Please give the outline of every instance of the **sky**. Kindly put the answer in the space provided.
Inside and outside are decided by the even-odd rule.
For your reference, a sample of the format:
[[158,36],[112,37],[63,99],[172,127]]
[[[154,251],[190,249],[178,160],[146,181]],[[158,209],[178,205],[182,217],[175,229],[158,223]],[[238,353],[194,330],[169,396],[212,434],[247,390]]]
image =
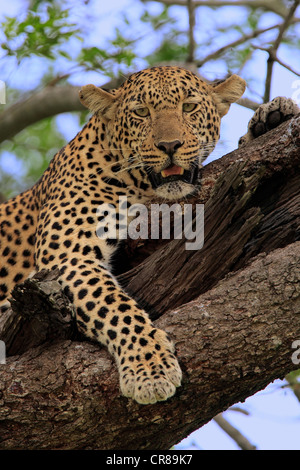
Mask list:
[[[237,411],[226,411],[223,416],[246,437],[250,443],[254,445],[259,450],[300,450],[300,413],[299,409],[300,405],[294,394],[288,389],[282,388],[283,383],[279,380],[271,384],[264,390],[249,398],[244,403],[236,404],[235,406],[247,411],[248,415]],[[237,450],[238,448],[235,442],[223,432],[215,422],[212,421],[196,431],[178,445],[178,449],[195,449],[197,448],[205,450]]]
[[[227,411],[224,416],[235,426],[259,449],[288,449],[300,450],[300,404],[290,390],[284,386],[284,382],[276,381],[265,389],[237,406],[248,411],[248,415],[243,414],[236,411]],[[99,37],[111,37],[115,26],[120,24],[120,13],[125,13],[138,20],[141,7],[136,0],[110,0],[106,2],[94,0],[90,2],[97,6],[94,10],[93,27],[88,28],[84,45],[92,45],[97,42]],[[246,132],[247,124],[253,112],[238,105],[234,104],[222,121],[221,136],[222,144],[218,146],[207,162],[220,157],[224,154],[236,148],[239,137]],[[177,446],[181,449],[205,449],[210,450],[237,449],[236,444],[212,421],[194,433]],[[9,81],[11,85],[18,87],[26,91],[34,87],[39,81],[44,72],[41,61],[37,59],[25,62],[17,71],[14,67],[5,70],[5,76],[0,78]],[[274,79],[272,83],[271,97],[282,95],[299,99],[300,105],[300,79],[285,69],[275,64]],[[57,116],[57,123],[67,142],[79,131],[78,119],[70,114]],[[13,15],[19,13],[26,2],[22,0],[14,0],[10,2],[0,2],[0,22],[4,15]],[[93,82],[97,85],[101,85],[102,76],[96,73],[74,74],[70,80],[71,84],[80,85]],[[264,51],[256,55],[254,75],[264,78],[266,69],[266,59]],[[17,167],[19,163],[13,160],[13,155],[5,154],[0,157],[0,162],[7,170],[21,173],[22,169]],[[209,64],[204,67],[203,72],[209,78],[224,72],[219,62],[213,66]],[[286,55],[283,47],[282,59],[292,64],[296,68],[300,69],[300,56],[292,58]],[[201,35],[205,29],[211,27],[209,15],[203,22],[203,15],[199,20],[202,30],[196,31],[200,41]],[[228,7],[220,20],[221,22],[232,21],[233,10]],[[187,23],[187,16],[181,9],[177,11],[184,28]],[[246,92],[246,96],[257,100],[257,95],[251,87]],[[79,7],[75,13],[78,21],[86,22]],[[153,1],[150,6],[153,11],[157,11],[161,7]],[[266,25],[275,23],[272,15],[266,19]],[[145,40],[140,46],[144,52],[149,45]],[[218,44],[214,44],[212,50],[216,49]],[[95,18],[97,18],[97,27],[95,27]],[[79,46],[74,41],[74,48]],[[143,68],[143,60],[139,63]]]

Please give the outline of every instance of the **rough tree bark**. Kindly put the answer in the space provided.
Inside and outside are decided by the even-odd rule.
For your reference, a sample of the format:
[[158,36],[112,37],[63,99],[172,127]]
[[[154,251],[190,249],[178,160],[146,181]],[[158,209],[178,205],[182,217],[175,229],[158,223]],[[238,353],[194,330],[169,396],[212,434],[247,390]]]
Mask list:
[[127,248],[129,253],[139,255],[143,262],[120,278],[137,298],[142,296],[152,309],[156,324],[167,331],[174,340],[183,372],[183,384],[171,400],[149,406],[141,406],[120,396],[116,367],[106,350],[75,337],[68,302],[58,288],[54,274],[29,281],[15,291],[14,311],[7,312],[0,325],[1,339],[7,342],[9,356],[6,365],[0,365],[0,449],[166,449],[236,402],[243,400],[276,379],[299,367],[292,359],[294,342],[300,339],[300,244],[299,240],[300,204],[299,192],[300,120],[298,116],[246,147],[238,150],[203,168],[203,189],[197,202],[205,202],[205,245],[199,252],[186,252],[183,240],[175,240],[161,246],[153,253],[153,243],[140,242]]

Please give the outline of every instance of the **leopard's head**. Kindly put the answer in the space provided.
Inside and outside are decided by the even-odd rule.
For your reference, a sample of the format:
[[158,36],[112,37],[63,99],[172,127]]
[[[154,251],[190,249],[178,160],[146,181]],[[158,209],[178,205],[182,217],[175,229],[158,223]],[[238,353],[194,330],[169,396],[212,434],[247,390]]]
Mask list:
[[107,139],[111,152],[121,153],[122,165],[128,168],[139,168],[146,173],[156,196],[168,199],[179,199],[193,193],[198,184],[198,171],[202,162],[214,148],[219,138],[220,128],[220,120],[228,111],[230,104],[238,100],[245,90],[245,81],[236,75],[231,77],[215,86],[210,86],[189,70],[172,66],[161,66],[144,70],[130,76],[119,89],[109,92],[91,85],[84,86],[80,93],[82,103],[105,120]]

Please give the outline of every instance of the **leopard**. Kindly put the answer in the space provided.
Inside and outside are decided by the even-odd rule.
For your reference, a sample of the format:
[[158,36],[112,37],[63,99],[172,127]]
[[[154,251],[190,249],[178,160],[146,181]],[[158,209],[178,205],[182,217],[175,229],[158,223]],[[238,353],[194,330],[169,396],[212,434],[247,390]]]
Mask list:
[[[112,260],[118,249],[125,223],[124,211],[137,204],[146,204],[157,198],[166,201],[182,200],[196,194],[201,184],[199,169],[219,140],[221,119],[245,91],[246,82],[235,74],[216,84],[210,84],[188,69],[171,65],[152,67],[133,73],[117,89],[109,90],[90,84],[82,86],[78,97],[90,114],[86,123],[76,136],[55,155],[40,179],[30,188],[0,205],[0,304],[2,313],[7,307],[13,288],[40,270],[59,270],[59,283],[72,304],[75,321],[79,332],[87,339],[105,346],[113,357],[118,370],[121,395],[144,405],[171,399],[182,382],[182,372],[172,339],[152,322],[148,313],[119,283],[113,271]],[[283,98],[279,102],[260,108],[255,112],[246,135],[240,141],[244,145],[269,129],[270,112],[277,115],[276,125],[297,112],[295,105]],[[99,227],[108,217],[114,217],[116,232],[105,237]],[[124,206],[118,205],[121,197]]]

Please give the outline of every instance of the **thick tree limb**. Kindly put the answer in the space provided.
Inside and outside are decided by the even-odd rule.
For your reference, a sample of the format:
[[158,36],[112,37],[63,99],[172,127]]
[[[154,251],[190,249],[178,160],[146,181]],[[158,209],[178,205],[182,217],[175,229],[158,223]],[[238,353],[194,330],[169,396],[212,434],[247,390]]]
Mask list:
[[81,104],[78,97],[79,87],[65,86],[58,86],[54,87],[47,87],[42,90],[35,93],[27,99],[6,108],[0,115],[0,142],[9,139],[30,125],[40,120],[65,112],[80,111],[85,109]]
[[[107,351],[85,341],[72,341],[67,338],[74,337],[73,324],[70,318],[70,306],[55,284],[55,276],[47,283],[24,287],[20,286],[15,305],[14,333],[6,326],[11,318],[8,313],[2,322],[0,339],[8,343],[8,352],[21,355],[8,357],[6,365],[0,365],[0,449],[166,449],[235,403],[243,400],[276,379],[299,367],[292,359],[294,341],[300,339],[300,270],[299,213],[299,138],[300,120],[299,116],[253,142],[206,167],[202,197],[206,204],[208,237],[197,261],[202,266],[199,271],[191,255],[186,266],[181,264],[182,248],[171,252],[161,280],[162,289],[154,276],[152,280],[159,292],[160,313],[169,310],[154,323],[168,332],[175,342],[184,377],[183,384],[171,400],[149,406],[141,406],[120,396],[116,367]],[[18,318],[21,323],[28,322],[24,331],[36,338],[30,345],[25,338],[18,339]],[[25,306],[35,298],[40,316],[31,318]],[[177,265],[175,278],[187,287],[187,303],[182,305],[186,295],[179,284],[174,288],[171,272]],[[159,276],[160,264],[164,265],[164,250],[175,242],[162,247],[156,266]],[[147,276],[141,277],[141,271],[136,274],[142,285]],[[42,336],[40,331],[47,331],[50,324],[50,333]],[[216,185],[214,175],[220,175]],[[142,293],[147,297],[148,288]]]
[[174,339],[184,374],[184,382],[174,398],[166,402],[148,406],[141,406],[120,396],[116,368],[105,350],[90,344],[62,340],[50,346],[45,345],[30,350],[21,356],[8,358],[7,365],[1,365],[0,388],[0,449],[166,449],[231,405],[262,389],[271,381],[296,368],[291,359],[293,341],[300,337],[300,242],[282,249],[276,250],[267,256],[260,256],[248,267],[222,281],[213,289],[192,302],[167,313],[155,323],[168,331]]
[[[86,109],[81,103],[79,99],[79,93],[80,87],[69,85],[59,85],[57,86],[48,86],[34,93],[29,97],[10,106],[6,106],[4,110],[0,115],[0,143],[7,139],[10,139],[18,133],[30,125],[35,123],[43,119],[54,116],[60,113],[78,111],[86,111]],[[120,80],[112,80],[103,86],[110,88],[118,87],[120,84]]]

